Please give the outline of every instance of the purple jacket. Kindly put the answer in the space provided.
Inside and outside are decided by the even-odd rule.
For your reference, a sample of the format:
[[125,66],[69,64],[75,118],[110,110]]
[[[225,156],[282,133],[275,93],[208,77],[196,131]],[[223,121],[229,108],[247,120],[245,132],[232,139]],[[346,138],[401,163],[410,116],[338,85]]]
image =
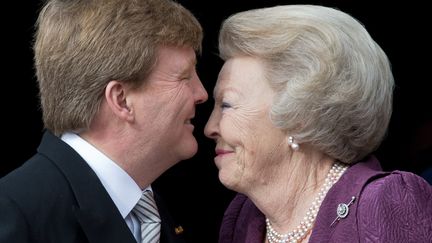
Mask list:
[[[432,243],[432,187],[424,179],[409,172],[396,171],[392,172],[383,172],[376,158],[371,155],[367,160],[357,163],[349,168],[332,188],[328,192],[319,210],[309,242],[313,243],[318,242],[375,242]],[[263,243],[265,235],[265,216],[260,212],[249,198],[241,194],[237,194],[226,211],[221,225],[219,243]],[[356,199],[349,209],[349,215],[330,226],[337,216],[336,210],[339,203],[348,203],[354,195]]]

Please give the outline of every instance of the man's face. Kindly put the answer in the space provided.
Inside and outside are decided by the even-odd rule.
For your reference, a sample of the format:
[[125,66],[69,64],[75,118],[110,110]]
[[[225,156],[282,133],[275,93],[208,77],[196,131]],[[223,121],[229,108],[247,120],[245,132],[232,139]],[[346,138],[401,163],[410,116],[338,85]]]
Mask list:
[[191,122],[195,115],[195,105],[207,101],[208,95],[201,82],[196,72],[196,58],[194,50],[189,47],[162,46],[158,50],[158,54],[156,63],[154,67],[137,96],[135,100],[138,109],[136,119],[140,130],[139,131],[143,136],[150,137],[156,153],[160,153],[163,158],[168,160],[177,162],[192,157],[197,151],[198,146],[196,140],[193,135],[194,126]]

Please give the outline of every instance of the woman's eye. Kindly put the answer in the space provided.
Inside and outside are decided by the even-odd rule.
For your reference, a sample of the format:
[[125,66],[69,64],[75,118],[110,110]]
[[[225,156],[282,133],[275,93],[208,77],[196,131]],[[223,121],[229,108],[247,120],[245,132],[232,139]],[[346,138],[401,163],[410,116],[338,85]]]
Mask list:
[[231,108],[231,105],[230,104],[226,102],[222,102],[221,105],[221,107],[222,109]]

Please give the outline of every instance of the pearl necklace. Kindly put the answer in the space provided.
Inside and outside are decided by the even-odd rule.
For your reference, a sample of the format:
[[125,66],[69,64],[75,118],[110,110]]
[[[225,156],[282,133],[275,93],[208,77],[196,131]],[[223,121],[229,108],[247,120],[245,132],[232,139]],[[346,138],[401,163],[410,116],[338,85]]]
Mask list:
[[317,215],[320,206],[326,194],[335,182],[336,183],[348,167],[347,165],[335,162],[332,167],[326,176],[324,184],[317,196],[312,203],[312,206],[308,210],[303,220],[297,228],[291,232],[285,234],[281,234],[274,230],[268,218],[266,218],[267,240],[271,243],[296,243],[305,238],[306,234],[310,231]]

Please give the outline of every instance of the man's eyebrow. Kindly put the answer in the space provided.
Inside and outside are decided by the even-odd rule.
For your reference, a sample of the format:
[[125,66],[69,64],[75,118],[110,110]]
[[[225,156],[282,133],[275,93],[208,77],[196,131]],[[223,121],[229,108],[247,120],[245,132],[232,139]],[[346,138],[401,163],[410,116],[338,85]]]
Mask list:
[[176,71],[176,75],[181,76],[188,74],[191,70],[195,69],[195,68],[197,64],[197,59],[195,58],[191,60],[187,60],[187,65],[184,66],[180,69]]

